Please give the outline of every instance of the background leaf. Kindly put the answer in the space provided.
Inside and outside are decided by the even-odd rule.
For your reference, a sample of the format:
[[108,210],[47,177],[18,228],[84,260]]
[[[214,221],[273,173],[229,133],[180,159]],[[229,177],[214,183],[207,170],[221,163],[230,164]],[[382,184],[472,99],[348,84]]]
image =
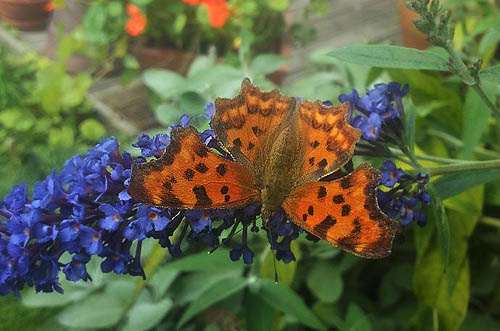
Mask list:
[[386,45],[352,45],[347,47],[332,51],[329,55],[338,59],[348,62],[373,66],[374,67],[394,68],[435,70],[448,71],[447,59],[428,51],[421,51],[414,49],[396,46]]
[[495,83],[500,84],[500,66],[492,66],[480,72],[479,75],[480,79],[488,81]]
[[179,328],[182,326],[193,317],[213,304],[226,298],[245,288],[248,284],[248,279],[240,277],[235,277],[222,280],[212,285],[211,287],[201,294],[199,298],[188,306],[178,323]]
[[272,281],[265,279],[259,280],[260,286],[259,296],[268,304],[274,308],[296,317],[298,320],[312,328],[320,330],[325,330],[325,327],[315,314],[307,307],[301,297],[297,295],[294,291],[280,283],[276,284]]
[[173,304],[171,299],[167,298],[158,302],[139,302],[134,305],[129,311],[127,321],[123,329],[125,331],[137,331],[148,330],[158,324],[161,320],[169,311]]
[[500,179],[500,169],[491,168],[489,169],[482,169],[466,171],[458,173],[446,175],[443,175],[433,182],[437,195],[443,200],[447,199],[470,189],[478,185],[480,185]]

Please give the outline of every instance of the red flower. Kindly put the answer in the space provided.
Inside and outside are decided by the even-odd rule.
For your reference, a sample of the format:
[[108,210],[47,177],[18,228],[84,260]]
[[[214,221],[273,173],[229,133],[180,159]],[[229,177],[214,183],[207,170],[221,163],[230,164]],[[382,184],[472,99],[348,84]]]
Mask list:
[[219,28],[223,26],[228,18],[230,13],[229,8],[225,0],[202,0],[203,4],[207,6],[210,25],[215,28]]
[[207,7],[209,20],[211,26],[215,28],[219,28],[223,26],[228,18],[230,13],[229,8],[225,0],[181,0],[182,2],[187,4],[193,6],[201,4],[205,5]]
[[45,11],[50,12],[54,10],[55,9],[54,2],[52,1],[50,1],[45,4],[44,9]]
[[139,35],[144,32],[147,22],[146,16],[136,5],[132,4],[127,4],[126,9],[127,12],[130,17],[126,24],[125,30],[130,36],[135,37]]
[[192,6],[198,5],[200,4],[200,0],[180,0],[183,2]]

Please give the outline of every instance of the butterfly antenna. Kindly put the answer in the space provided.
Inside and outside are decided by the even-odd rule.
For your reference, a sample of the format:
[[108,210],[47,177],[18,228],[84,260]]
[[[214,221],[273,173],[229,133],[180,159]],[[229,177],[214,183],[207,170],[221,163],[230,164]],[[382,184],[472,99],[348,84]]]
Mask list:
[[[275,251],[273,250],[272,243],[270,249],[272,253],[273,257],[274,276],[274,280],[275,284],[278,284],[279,280],[276,264],[276,260]],[[272,232],[269,220],[269,217],[268,220],[266,223],[266,225],[268,226],[269,234],[272,242],[273,235],[272,237]]]
[[278,284],[279,280],[278,275],[276,264],[276,258],[274,250],[271,247],[271,249],[273,256],[274,275],[274,280],[275,284]]

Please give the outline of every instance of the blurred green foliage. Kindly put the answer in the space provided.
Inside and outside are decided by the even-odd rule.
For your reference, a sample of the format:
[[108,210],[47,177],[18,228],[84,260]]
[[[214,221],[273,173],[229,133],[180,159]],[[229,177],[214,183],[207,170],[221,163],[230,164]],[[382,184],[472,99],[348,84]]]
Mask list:
[[50,63],[34,56],[20,56],[7,52],[3,46],[0,50],[0,137],[2,137],[0,145],[0,175],[3,179],[0,185],[0,195],[5,195],[13,185],[24,180],[31,184],[47,175],[52,169],[61,167],[65,160],[77,151],[83,151],[89,143],[95,142],[106,133],[104,127],[94,119],[95,115],[85,100],[85,94],[91,82],[90,76],[83,74],[73,77],[65,73],[64,62]]

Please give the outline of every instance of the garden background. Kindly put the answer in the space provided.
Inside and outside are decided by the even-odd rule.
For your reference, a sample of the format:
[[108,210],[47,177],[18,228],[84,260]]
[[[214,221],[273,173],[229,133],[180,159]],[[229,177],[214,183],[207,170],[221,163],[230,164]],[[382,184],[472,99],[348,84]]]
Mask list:
[[[407,223],[398,233],[391,256],[380,260],[365,260],[339,250],[322,241],[315,243],[301,236],[290,245],[296,261],[276,262],[262,231],[248,238],[254,249],[253,264],[229,260],[229,249],[222,246],[211,254],[195,241],[184,240],[182,257],[174,258],[153,239],[144,240],[141,262],[147,278],[101,272],[101,258],[94,256],[86,265],[92,281],[69,282],[61,272],[60,283],[65,293],[38,293],[28,286],[17,296],[10,294],[0,298],[0,329],[11,330],[173,330],[432,330],[500,330],[500,122],[498,114],[500,95],[500,2],[496,0],[453,0],[433,1],[412,1],[413,7],[423,18],[418,26],[428,37],[412,26],[417,14],[404,7],[403,1],[335,0],[168,0],[22,1],[0,0],[0,196],[6,196],[14,185],[26,181],[29,190],[76,153],[84,154],[104,137],[116,136],[122,149],[136,156],[140,154],[132,145],[142,131],[150,135],[167,132],[173,124],[189,120],[201,130],[209,127],[203,109],[217,97],[234,97],[245,76],[264,91],[277,87],[286,95],[337,103],[340,95],[349,95],[354,88],[362,95],[378,83],[397,82],[410,88],[403,101],[406,112],[404,141],[410,144],[409,156],[431,175],[432,203],[425,207],[426,221]],[[391,154],[397,165],[409,173],[416,169],[400,160],[401,154]],[[365,158],[379,168],[387,157]],[[275,267],[279,276],[279,284],[274,284]],[[233,238],[236,243],[243,237],[239,232]]]

